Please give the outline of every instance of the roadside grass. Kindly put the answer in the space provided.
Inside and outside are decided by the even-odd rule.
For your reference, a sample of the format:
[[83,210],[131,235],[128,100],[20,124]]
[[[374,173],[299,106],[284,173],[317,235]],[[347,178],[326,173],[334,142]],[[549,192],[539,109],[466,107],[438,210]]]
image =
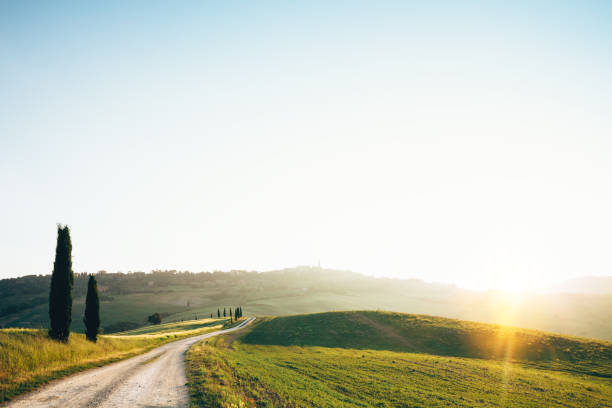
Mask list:
[[[0,329],[0,402],[31,390],[44,383],[89,368],[103,365],[139,354],[171,341],[190,336],[201,334],[221,328],[224,320],[207,320],[198,325],[194,321],[173,324],[164,327],[148,326],[146,334],[130,335],[101,335],[95,344],[86,340],[83,334],[71,333],[68,343],[57,342],[48,338],[46,330],[38,329]],[[154,331],[160,329],[159,333]]]
[[[240,335],[222,336],[194,345],[187,353],[187,369],[192,407],[435,407],[530,407],[553,406],[576,407],[603,407],[612,405],[612,380],[607,375],[611,365],[611,343],[560,336],[553,334],[424,316],[366,312],[367,319],[376,319],[375,324],[355,325],[355,319],[364,323],[360,311],[262,319]],[[515,359],[512,354],[492,352],[489,342],[502,336],[500,330],[524,348],[547,346],[547,353],[522,353],[522,359]],[[578,360],[584,356],[601,359],[591,362]],[[467,345],[457,340],[470,339]],[[507,349],[511,343],[501,342]],[[482,338],[474,342],[474,336]]]

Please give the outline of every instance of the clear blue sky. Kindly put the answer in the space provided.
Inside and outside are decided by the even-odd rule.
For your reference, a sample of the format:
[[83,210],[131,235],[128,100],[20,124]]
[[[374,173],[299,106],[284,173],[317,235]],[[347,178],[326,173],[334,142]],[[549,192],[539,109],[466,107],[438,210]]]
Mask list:
[[51,272],[57,221],[71,226],[75,271],[176,269],[203,270],[262,270],[315,263],[377,275],[422,278],[476,288],[502,287],[513,288],[535,287],[581,275],[612,275],[612,2],[398,2],[44,2],[4,1],[0,3],[0,209],[3,231],[0,237],[0,278]]

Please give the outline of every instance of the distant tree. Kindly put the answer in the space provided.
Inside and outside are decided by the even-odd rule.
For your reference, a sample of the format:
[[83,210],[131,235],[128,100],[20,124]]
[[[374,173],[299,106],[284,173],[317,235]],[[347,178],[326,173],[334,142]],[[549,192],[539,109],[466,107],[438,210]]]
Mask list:
[[220,318],[220,311],[218,308],[217,313],[218,318]]
[[213,314],[211,312],[210,316],[211,320],[213,318]]
[[92,275],[89,276],[88,287],[85,304],[85,311],[83,321],[86,328],[86,338],[94,343],[96,342],[100,324],[100,316],[99,299],[96,278]]
[[231,319],[233,316],[232,312],[232,308],[230,306],[229,313]]
[[58,224],[57,229],[57,241],[54,265],[51,280],[49,300],[49,306],[50,328],[48,333],[51,338],[61,341],[67,341],[70,333],[72,306],[72,291],[74,278],[74,274],[72,270],[71,251],[72,247],[69,228]]
[[162,317],[160,313],[157,312],[149,316],[148,317],[148,321],[153,324],[161,324],[162,320]]
[[226,308],[224,308],[223,317],[226,317],[227,316],[226,312]]

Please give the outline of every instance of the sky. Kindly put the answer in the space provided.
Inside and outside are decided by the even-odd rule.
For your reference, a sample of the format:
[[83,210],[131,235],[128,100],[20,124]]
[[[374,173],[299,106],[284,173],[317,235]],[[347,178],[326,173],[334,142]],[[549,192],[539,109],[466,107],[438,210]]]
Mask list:
[[236,1],[208,2],[66,2],[4,1],[0,3],[0,210],[3,232],[0,236],[0,278],[52,272],[57,222],[71,226],[75,272],[169,269],[199,271],[242,269],[263,271],[299,265],[320,265],[374,275],[452,283],[472,289],[530,289],[585,275],[612,276],[612,5],[605,1],[478,2]]

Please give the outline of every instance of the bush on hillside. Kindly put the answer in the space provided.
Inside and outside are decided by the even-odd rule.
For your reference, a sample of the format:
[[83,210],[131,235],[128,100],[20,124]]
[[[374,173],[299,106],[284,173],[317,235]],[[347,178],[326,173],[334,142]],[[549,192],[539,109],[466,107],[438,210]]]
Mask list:
[[148,317],[148,321],[153,324],[161,324],[162,320],[162,316],[161,314],[156,312]]

